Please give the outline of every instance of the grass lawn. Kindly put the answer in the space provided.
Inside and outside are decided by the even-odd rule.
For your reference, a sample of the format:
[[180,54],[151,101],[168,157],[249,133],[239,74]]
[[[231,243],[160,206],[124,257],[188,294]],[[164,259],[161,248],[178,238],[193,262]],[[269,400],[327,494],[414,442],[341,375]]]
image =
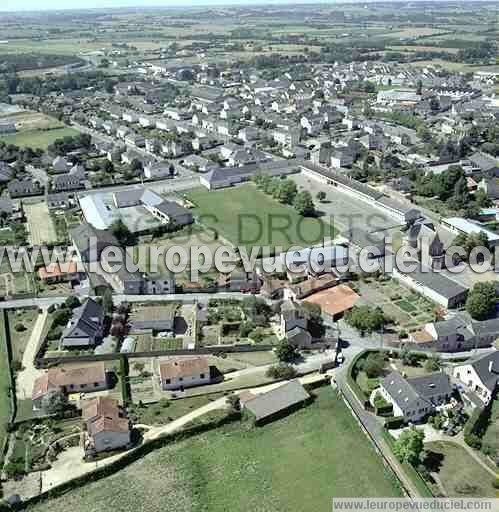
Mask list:
[[32,507],[34,512],[77,510],[81,512],[89,512],[98,509],[102,512],[144,510],[151,512],[170,510],[181,512],[219,512],[223,511],[294,512],[330,510],[332,496],[401,497],[401,491],[356,423],[349,410],[329,386],[317,391],[318,397],[311,405],[283,419],[259,428],[251,428],[238,424],[222,427],[160,449],[112,476],[68,492],[64,496]]
[[435,442],[426,444],[425,447],[429,452],[430,460],[427,465],[431,472],[436,472],[447,496],[452,497],[496,497],[496,491],[492,485],[493,476],[478,464],[462,447],[451,442]]
[[252,184],[246,184],[238,187],[216,191],[210,191],[203,189],[197,189],[187,193],[187,197],[196,205],[194,212],[202,223],[217,232],[236,246],[245,246],[249,252],[254,245],[275,247],[280,246],[285,250],[293,246],[307,247],[319,243],[326,237],[334,238],[334,230],[330,225],[319,219],[302,217],[293,208],[281,204],[277,201],[260,191]]
[[68,136],[74,136],[80,133],[76,130],[71,128],[55,128],[57,129],[45,130],[31,130],[18,132],[18,133],[1,136],[0,140],[4,141],[9,144],[13,144],[22,147],[30,147],[34,149],[39,148],[44,150],[57,139],[58,139]]

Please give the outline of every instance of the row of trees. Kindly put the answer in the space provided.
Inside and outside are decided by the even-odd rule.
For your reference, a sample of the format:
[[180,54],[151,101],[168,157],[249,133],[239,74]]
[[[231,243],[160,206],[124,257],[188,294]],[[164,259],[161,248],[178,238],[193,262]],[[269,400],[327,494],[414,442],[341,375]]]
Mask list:
[[316,212],[311,194],[307,191],[298,191],[297,187],[295,182],[289,179],[284,179],[262,175],[257,175],[253,178],[258,188],[266,194],[270,195],[281,203],[292,206],[297,210],[300,215],[307,216],[314,216]]

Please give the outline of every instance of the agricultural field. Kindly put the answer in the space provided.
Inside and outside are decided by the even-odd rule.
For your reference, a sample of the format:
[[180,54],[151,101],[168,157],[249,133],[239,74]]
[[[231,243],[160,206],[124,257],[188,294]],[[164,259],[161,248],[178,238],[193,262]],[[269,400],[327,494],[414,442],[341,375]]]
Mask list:
[[346,406],[329,386],[316,390],[316,397],[312,404],[278,421],[259,428],[237,423],[215,429],[183,441],[177,442],[156,451],[112,476],[68,492],[62,497],[30,507],[32,512],[77,510],[81,512],[92,512],[97,504],[101,512],[113,511],[120,512],[138,509],[153,512],[167,510],[182,512],[218,512],[222,510],[240,511],[299,512],[306,510],[327,510],[333,496],[400,497],[401,491],[360,429]]
[[272,248],[281,247],[286,250],[293,246],[305,247],[317,244],[327,237],[334,238],[334,229],[319,218],[305,218],[299,215],[293,208],[283,205],[261,192],[252,184],[246,184],[239,187],[211,192],[203,189],[197,189],[187,193],[187,198],[195,204],[194,213],[200,222],[236,246],[245,246],[250,253],[252,246],[268,246]]
[[30,147],[34,149],[41,149],[46,150],[48,146],[58,139],[65,137],[78,135],[80,133],[76,130],[71,128],[53,128],[55,129],[43,130],[39,129],[23,131],[11,134],[0,136],[0,140],[1,140],[9,144],[13,144],[20,147]]
[[484,468],[469,455],[463,447],[451,442],[433,442],[424,445],[428,455],[426,465],[427,469],[437,475],[439,484],[435,484],[435,491],[442,493],[450,497],[474,497],[478,498],[497,497],[497,492],[492,485],[493,475]]

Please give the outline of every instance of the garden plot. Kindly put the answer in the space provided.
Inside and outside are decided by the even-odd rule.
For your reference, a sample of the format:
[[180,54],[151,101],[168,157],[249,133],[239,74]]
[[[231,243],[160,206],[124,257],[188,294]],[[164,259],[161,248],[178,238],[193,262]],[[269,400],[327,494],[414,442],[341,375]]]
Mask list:
[[358,289],[364,300],[371,305],[381,307],[386,315],[393,319],[403,330],[415,330],[434,320],[435,311],[437,306],[424,297],[402,286],[395,281],[391,279],[380,281],[373,278],[356,283]]

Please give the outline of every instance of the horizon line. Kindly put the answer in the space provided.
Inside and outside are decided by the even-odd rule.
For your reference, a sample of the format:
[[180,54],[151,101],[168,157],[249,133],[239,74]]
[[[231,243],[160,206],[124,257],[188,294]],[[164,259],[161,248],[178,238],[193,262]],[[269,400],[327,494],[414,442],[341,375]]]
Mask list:
[[213,0],[191,0],[187,6],[180,3],[168,5],[127,5],[105,6],[83,7],[56,7],[28,8],[2,9],[0,6],[0,14],[6,13],[13,14],[21,13],[24,14],[30,13],[34,14],[46,12],[70,12],[128,10],[179,9],[229,7],[245,7],[250,8],[258,4],[259,7],[272,6],[289,6],[335,4],[349,5],[366,4],[380,4],[437,3],[488,3],[493,4],[498,3],[497,0],[241,0]]

